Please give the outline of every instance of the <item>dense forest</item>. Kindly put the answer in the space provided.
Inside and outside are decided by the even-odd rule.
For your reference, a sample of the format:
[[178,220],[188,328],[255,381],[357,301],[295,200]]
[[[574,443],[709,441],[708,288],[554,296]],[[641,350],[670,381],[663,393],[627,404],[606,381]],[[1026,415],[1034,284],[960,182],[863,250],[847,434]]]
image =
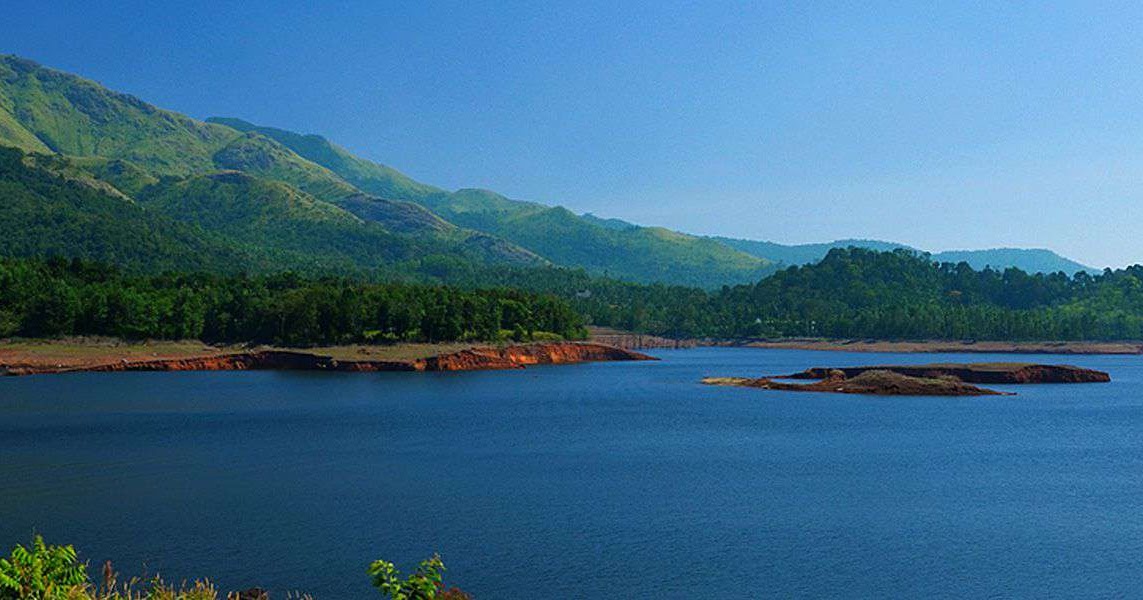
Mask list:
[[728,286],[714,292],[682,286],[644,285],[591,276],[585,271],[556,268],[452,270],[453,285],[382,282],[343,277],[314,278],[288,273],[257,275],[225,275],[194,273],[138,274],[83,260],[0,259],[0,336],[108,335],[129,338],[195,338],[210,342],[259,342],[299,345],[370,341],[428,341],[526,339],[556,335],[567,338],[583,337],[587,323],[673,337],[745,338],[812,337],[907,339],[1065,340],[1143,340],[1143,265],[1099,274],[1028,274],[1016,269],[976,271],[964,263],[935,263],[924,254],[903,250],[887,252],[850,248],[832,250],[821,263],[785,269],[752,285]]
[[198,339],[209,342],[258,342],[288,345],[308,345],[358,342],[443,341],[515,339],[580,338],[585,335],[582,318],[567,302],[548,295],[501,289],[462,289],[455,287],[408,284],[365,283],[342,278],[311,279],[289,274],[246,276],[195,274],[130,275],[102,264],[79,260],[0,259],[0,336],[51,337],[70,335],[97,335],[127,338]]
[[1097,274],[1029,274],[1014,268],[974,270],[965,263],[936,263],[928,255],[905,250],[882,252],[858,248],[834,249],[818,264],[787,268],[752,285],[728,286],[714,292],[672,286],[640,286],[564,273],[566,283],[556,285],[554,274],[538,271],[503,277],[501,281],[529,289],[542,289],[567,295],[574,306],[594,324],[678,337],[748,338],[753,337],[802,337],[935,339],[1044,340],[1143,339],[1143,265]]

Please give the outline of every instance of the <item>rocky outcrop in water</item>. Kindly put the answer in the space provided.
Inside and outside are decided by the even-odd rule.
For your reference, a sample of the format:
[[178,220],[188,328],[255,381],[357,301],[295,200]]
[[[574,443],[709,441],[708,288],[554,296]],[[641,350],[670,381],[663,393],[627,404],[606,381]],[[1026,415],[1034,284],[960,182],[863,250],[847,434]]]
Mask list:
[[[972,363],[964,364],[897,365],[831,368],[812,368],[792,375],[756,378],[706,378],[702,380],[705,384],[750,387],[773,390],[886,395],[957,396],[1004,395],[1009,394],[971,385],[977,383],[1014,384],[1043,383],[1085,383],[1110,381],[1110,375],[1104,372],[1067,365],[1046,365],[1026,363]],[[786,382],[780,379],[819,380],[814,383],[806,384]]]
[[931,378],[915,377],[884,370],[868,370],[848,379],[841,371],[835,371],[825,378],[815,383],[801,384],[776,381],[769,378],[705,378],[702,382],[709,385],[724,385],[799,392],[819,392],[897,396],[965,396],[1008,395],[1012,394],[969,385],[952,377]]

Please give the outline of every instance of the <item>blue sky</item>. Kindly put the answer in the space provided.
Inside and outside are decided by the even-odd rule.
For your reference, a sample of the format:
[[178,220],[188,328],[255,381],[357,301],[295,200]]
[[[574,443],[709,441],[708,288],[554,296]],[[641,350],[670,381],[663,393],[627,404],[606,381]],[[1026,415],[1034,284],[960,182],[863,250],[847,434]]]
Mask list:
[[12,3],[4,8],[5,33],[0,52],[19,54],[196,117],[224,115],[326,136],[361,154],[443,188],[486,187],[508,195],[701,234],[720,234],[791,243],[858,237],[889,239],[933,250],[1005,246],[1048,247],[1097,267],[1143,262],[1143,27],[1143,7],[1129,3],[978,4],[872,3],[577,2],[339,3],[243,2],[147,3],[86,1]]

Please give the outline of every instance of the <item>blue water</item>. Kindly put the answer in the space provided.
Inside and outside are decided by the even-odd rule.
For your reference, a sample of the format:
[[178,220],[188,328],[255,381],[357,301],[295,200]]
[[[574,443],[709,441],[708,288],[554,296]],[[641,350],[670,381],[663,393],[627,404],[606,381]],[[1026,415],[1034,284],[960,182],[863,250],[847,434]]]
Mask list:
[[833,365],[1015,359],[1010,355],[882,355],[741,349],[661,351],[662,362],[543,367],[514,372],[349,374],[249,372],[84,374],[0,379],[0,544],[7,547],[40,531],[51,541],[73,543],[94,566],[109,558],[123,574],[161,573],[169,580],[208,576],[222,586],[308,591],[320,599],[374,597],[363,570],[372,558],[385,557],[405,568],[439,550],[449,568],[446,579],[482,598],[984,597],[1117,597],[1137,595],[1143,584],[1143,363],[1141,357],[1026,357],[1040,362],[1067,362],[1111,371],[1112,384],[1015,386],[1016,397],[946,398],[878,398],[707,387],[696,383],[704,375],[760,375]]

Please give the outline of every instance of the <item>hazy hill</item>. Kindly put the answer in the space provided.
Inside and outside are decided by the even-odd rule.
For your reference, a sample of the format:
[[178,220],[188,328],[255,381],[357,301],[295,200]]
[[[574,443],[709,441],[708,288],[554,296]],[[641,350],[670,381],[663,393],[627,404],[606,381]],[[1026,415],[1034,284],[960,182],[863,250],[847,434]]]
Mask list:
[[490,191],[467,189],[453,193],[428,196],[421,201],[438,214],[455,223],[499,236],[531,250],[558,264],[585,268],[591,272],[641,282],[662,282],[709,287],[725,283],[753,281],[773,271],[774,266],[771,261],[754,257],[712,240],[659,228],[643,227],[620,229],[601,225],[561,207],[551,207],[536,203],[512,200]]
[[[1046,249],[1026,249],[1000,248],[998,249],[951,251],[932,253],[931,260],[938,262],[966,262],[975,269],[980,270],[989,267],[999,270],[1014,267],[1030,273],[1050,273],[1062,271],[1071,275],[1078,271],[1097,272],[1097,270],[1066,258]],[[747,253],[787,265],[802,265],[820,261],[831,249],[853,247],[882,251],[888,251],[900,248],[916,251],[920,250],[904,244],[877,240],[849,239],[823,243],[788,245],[771,242],[719,237],[714,237],[718,241]]]
[[996,248],[996,249],[934,252],[931,259],[941,262],[966,262],[975,269],[979,270],[989,267],[996,269],[1015,267],[1030,273],[1041,272],[1045,273],[1064,272],[1070,275],[1080,271],[1095,273],[1099,270],[1069,259],[1047,249]]
[[300,134],[231,118],[212,118],[207,121],[272,138],[303,157],[324,167],[360,189],[387,198],[412,200],[426,207],[449,222],[508,240],[557,264],[585,268],[589,271],[642,282],[661,281],[682,284],[710,286],[756,279],[772,271],[771,262],[702,238],[658,228],[624,226],[622,221],[601,219],[590,215],[578,216],[564,208],[511,199],[488,190],[464,189],[451,193],[414,181],[391,168],[356,157],[320,136]]

